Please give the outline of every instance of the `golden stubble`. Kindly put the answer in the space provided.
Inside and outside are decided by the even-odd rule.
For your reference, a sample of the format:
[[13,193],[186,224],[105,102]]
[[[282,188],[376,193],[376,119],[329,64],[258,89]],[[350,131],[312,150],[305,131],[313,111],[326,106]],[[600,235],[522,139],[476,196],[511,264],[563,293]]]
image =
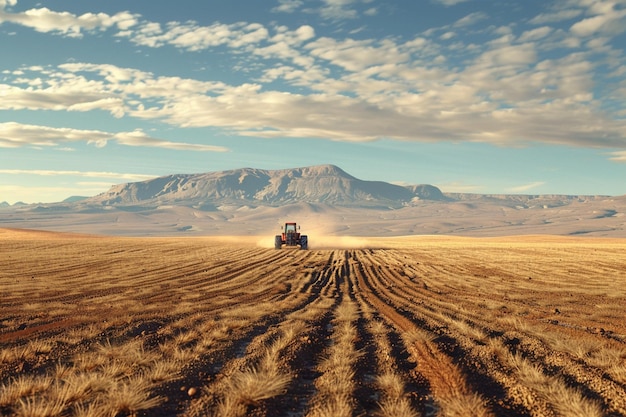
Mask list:
[[[413,416],[432,411],[444,415],[493,415],[502,401],[538,415],[544,412],[588,416],[626,413],[625,354],[626,265],[624,241],[543,237],[476,239],[441,237],[365,238],[343,244],[339,238],[310,251],[264,249],[247,239],[145,239],[14,233],[0,240],[0,286],[3,292],[0,322],[0,412],[7,415],[86,416],[147,413],[164,405],[167,395],[181,402],[180,415],[243,415],[289,393],[304,365],[294,359],[302,347],[316,342],[308,368],[315,371],[314,390],[299,408],[303,415],[351,415],[361,400],[355,387],[365,385],[378,398],[371,414],[383,416]],[[437,372],[427,366],[429,360],[442,360],[456,379],[473,372],[497,383],[503,396],[496,398],[470,381],[438,390]],[[364,381],[357,373],[359,362],[368,359],[373,373]],[[406,386],[424,381],[425,396],[413,398]],[[365,359],[356,342],[369,339],[374,357]],[[194,375],[212,367],[208,375],[196,380]],[[329,335],[321,339],[307,337],[317,332]],[[398,351],[407,352],[407,360],[395,356]],[[326,316],[329,328],[318,327]],[[392,336],[401,346],[391,346]],[[462,352],[462,360],[452,355]]]

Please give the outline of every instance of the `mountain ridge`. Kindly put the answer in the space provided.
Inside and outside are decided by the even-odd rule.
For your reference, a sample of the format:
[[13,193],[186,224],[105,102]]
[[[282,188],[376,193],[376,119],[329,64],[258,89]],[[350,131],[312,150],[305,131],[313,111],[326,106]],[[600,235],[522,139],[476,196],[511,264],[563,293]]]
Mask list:
[[426,184],[402,186],[379,181],[363,181],[333,165],[317,166],[278,170],[248,168],[196,174],[173,174],[145,181],[115,185],[105,192],[88,198],[71,198],[58,203],[0,206],[0,227],[9,227],[128,236],[239,235],[274,236],[277,226],[286,221],[298,221],[309,235],[362,236],[437,235],[451,235],[480,237],[525,234],[544,234],[607,237],[626,237],[626,196],[515,195],[445,193],[435,186]]
[[367,181],[358,179],[334,165],[319,165],[306,167],[277,170],[266,170],[250,168],[195,174],[174,174],[140,182],[122,184],[114,186],[106,192],[84,200],[85,204],[117,205],[124,204],[184,204],[210,207],[221,204],[244,204],[277,206],[301,202],[320,203],[351,207],[380,207],[399,208],[417,198],[434,199],[443,199],[443,195],[438,188],[430,185],[420,185],[410,188],[379,181]]
[[596,198],[605,198],[610,196],[563,195],[559,194],[493,194],[447,193],[430,184],[407,185],[402,186],[380,181],[370,181],[358,179],[335,165],[327,164],[296,168],[273,170],[253,168],[244,168],[193,174],[173,174],[139,182],[126,183],[113,186],[107,191],[98,195],[77,201],[84,204],[105,206],[162,205],[185,205],[205,210],[212,210],[221,205],[271,206],[275,207],[302,202],[326,204],[343,207],[396,209],[429,201],[446,202],[488,202],[510,207],[530,207],[538,205],[548,207],[559,207],[574,201],[585,201]]

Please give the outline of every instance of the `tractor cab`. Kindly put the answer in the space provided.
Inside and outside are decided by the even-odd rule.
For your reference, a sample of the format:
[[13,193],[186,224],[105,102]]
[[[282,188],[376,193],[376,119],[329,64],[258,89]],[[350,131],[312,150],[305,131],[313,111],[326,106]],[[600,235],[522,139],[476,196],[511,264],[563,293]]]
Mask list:
[[286,223],[285,226],[283,234],[297,233],[297,231],[299,228],[300,227],[295,224],[297,223]]

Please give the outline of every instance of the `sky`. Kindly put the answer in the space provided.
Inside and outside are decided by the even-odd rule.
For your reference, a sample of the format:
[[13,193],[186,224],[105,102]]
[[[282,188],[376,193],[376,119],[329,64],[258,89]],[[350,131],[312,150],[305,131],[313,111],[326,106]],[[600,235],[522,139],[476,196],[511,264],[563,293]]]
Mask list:
[[281,169],[333,163],[358,179],[384,181],[402,185],[433,184],[445,192],[493,194],[561,194],[626,195],[626,0],[177,0],[104,0],[0,0],[0,202],[59,202],[71,196],[94,196],[117,184],[174,174],[213,172],[240,168]]

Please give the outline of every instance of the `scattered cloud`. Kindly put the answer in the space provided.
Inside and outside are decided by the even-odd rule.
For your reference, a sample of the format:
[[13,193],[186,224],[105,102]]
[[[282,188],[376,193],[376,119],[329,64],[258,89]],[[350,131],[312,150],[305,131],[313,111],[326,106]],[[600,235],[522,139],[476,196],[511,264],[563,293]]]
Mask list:
[[17,0],[0,0],[0,11],[4,10],[7,6],[14,6],[17,2]]
[[456,33],[452,31],[447,31],[449,32],[446,32],[441,35],[440,35],[439,39],[444,40],[444,41],[447,40],[454,38],[456,35]]
[[437,184],[437,187],[441,189],[443,192],[454,193],[479,193],[484,191],[485,187],[480,185],[476,185],[468,184],[462,181],[455,181],[451,182],[448,182]]
[[626,9],[615,9],[616,2],[598,2],[590,4],[589,11],[593,15],[573,24],[570,29],[573,34],[582,37],[586,37],[601,34],[617,34],[626,31],[623,19],[626,15]]
[[279,5],[273,8],[272,11],[274,12],[293,13],[303,5],[303,0],[278,0]]
[[[40,8],[18,13],[1,11],[1,20],[71,37],[117,27],[116,37],[150,48],[169,46],[190,52],[225,46],[254,64],[258,76],[240,85],[178,77],[157,76],[148,72],[106,64],[69,63],[53,67],[18,68],[0,78],[0,110],[107,111],[113,116],[163,122],[178,127],[216,127],[241,136],[319,138],[348,141],[367,141],[386,138],[408,141],[475,141],[510,147],[533,142],[591,147],[626,148],[626,120],[620,115],[624,108],[603,106],[598,99],[597,83],[603,78],[597,67],[608,62],[616,70],[624,66],[621,54],[607,46],[607,39],[622,30],[626,11],[607,1],[568,0],[531,19],[536,28],[507,26],[485,28],[483,35],[493,37],[480,44],[469,44],[463,34],[489,17],[483,12],[472,13],[445,27],[437,28],[412,39],[359,39],[318,36],[313,26],[303,25],[295,29],[244,22],[203,26],[195,22],[152,23],[130,13],[77,15]],[[223,151],[227,149],[203,144],[188,144],[153,138],[141,131],[115,133],[21,126],[23,136],[6,132],[14,128],[5,124],[0,146],[55,146],[59,143],[84,139],[101,146],[112,140],[127,146],[144,146],[191,150]],[[349,18],[369,3],[362,0],[324,0],[321,13],[327,18]],[[289,13],[305,5],[301,0],[280,0],[273,11]],[[556,30],[551,24],[564,19],[575,20],[568,31]],[[586,42],[579,38],[600,34],[605,41]],[[439,5],[453,6],[461,0],[438,0]],[[450,62],[448,57],[462,51],[462,61]],[[14,5],[15,1],[4,0],[1,6]],[[298,90],[278,87],[281,82]],[[595,59],[603,53],[606,61]],[[547,54],[558,49],[559,55]]]
[[[13,122],[0,123],[0,148],[14,148],[27,146],[46,147],[55,147],[62,143],[82,141],[100,147],[105,147],[110,140],[126,146],[138,146],[162,148],[176,150],[185,150],[219,152],[225,152],[229,149],[223,147],[199,144],[195,144],[167,141],[150,137],[141,130],[136,130],[132,132],[126,132],[112,133],[94,130],[83,130],[68,128],[57,128],[45,126],[24,124]],[[67,148],[59,148],[64,150]]]
[[441,4],[445,6],[454,6],[454,5],[466,2],[471,0],[430,0],[434,2],[435,3],[437,3]]
[[489,16],[483,12],[474,12],[456,21],[453,25],[453,27],[461,27],[474,25],[481,21],[487,20]]
[[139,26],[139,30],[122,32],[117,35],[127,37],[135,44],[154,48],[169,45],[190,51],[197,51],[222,45],[226,45],[232,48],[238,48],[246,45],[257,44],[268,37],[268,31],[262,24],[241,22],[232,24],[215,23],[209,26],[201,26],[193,22],[182,23],[178,22],[169,22],[163,30],[160,25],[149,22],[144,22]]
[[106,30],[112,27],[116,27],[120,30],[126,30],[135,25],[137,21],[138,16],[127,11],[120,12],[113,15],[109,15],[105,13],[86,13],[82,15],[77,15],[67,12],[56,12],[44,7],[17,13],[7,13],[3,11],[6,5],[15,5],[17,1],[7,2],[5,1],[0,3],[0,23],[5,22],[9,22],[32,28],[36,31],[45,33],[49,32],[58,33],[65,36],[72,37],[82,37],[84,32],[98,31]]
[[113,135],[113,139],[118,143],[122,145],[138,147],[138,146],[164,148],[174,150],[198,151],[213,152],[225,152],[229,149],[219,146],[215,146],[200,144],[193,144],[167,141],[153,138],[140,130],[136,130],[132,132],[121,132]]
[[7,122],[5,123],[0,123],[0,147],[9,148],[13,148],[27,146],[37,146],[41,147],[56,146],[60,143],[76,141],[102,142],[104,143],[112,137],[111,134],[99,131],[91,130],[79,130],[68,128],[55,128],[44,126],[22,124],[14,122]]
[[[122,181],[142,181],[154,178],[154,175],[148,175],[132,173],[118,173],[114,172],[92,171],[59,170],[35,170],[13,169],[0,169],[0,174],[9,175],[30,175],[50,177],[51,176],[67,176],[89,178],[110,179]],[[110,183],[103,183],[85,182],[82,184],[91,185],[101,185],[103,184],[110,185]]]
[[626,15],[626,11],[623,7],[625,3],[621,0],[616,1],[608,0],[593,1],[585,0],[569,0],[554,3],[550,11],[540,14],[529,20],[529,23],[537,25],[543,25],[568,21],[573,21],[570,28],[571,33],[580,37],[587,37],[597,35],[604,35],[608,34],[613,35],[621,33],[626,30],[623,20]]
[[537,28],[523,32],[520,36],[518,40],[520,42],[528,42],[537,41],[546,37],[552,33],[553,29],[548,26],[544,26]]
[[352,19],[358,17],[358,12],[353,6],[356,0],[322,0],[323,6],[321,7],[319,12],[321,17],[325,19],[333,20]]
[[379,13],[378,8],[372,7],[373,8],[369,8],[364,11],[363,14],[367,16],[375,16]]
[[542,25],[550,23],[556,23],[564,21],[573,19],[579,16],[584,12],[580,9],[565,9],[563,10],[558,10],[553,12],[540,14],[531,19],[529,23],[538,25]]
[[526,192],[542,186],[546,183],[542,181],[536,181],[538,182],[534,182],[527,184],[509,188],[508,191],[515,193],[519,193]]
[[33,204],[40,202],[57,202],[62,198],[73,196],[90,196],[104,191],[116,183],[112,182],[105,185],[55,185],[38,186],[32,185],[6,185],[0,184],[0,195],[10,196],[6,201],[10,204],[14,204],[18,202]]
[[[429,48],[429,42],[399,44],[388,41],[381,43],[348,40],[341,42],[322,37],[305,45],[310,59],[326,61],[345,71],[340,77],[331,78],[318,64],[299,72],[288,66],[275,68],[272,76],[289,80],[289,75],[298,74],[296,82],[313,90],[309,95],[266,89],[260,84],[229,85],[219,82],[207,82],[177,77],[157,77],[150,73],[112,66],[80,63],[64,64],[56,68],[24,69],[13,83],[3,87],[0,109],[45,109],[74,111],[105,110],[112,114],[149,120],[160,120],[178,127],[219,127],[244,136],[269,137],[310,137],[350,141],[364,141],[386,138],[414,141],[477,141],[506,146],[530,141],[578,146],[626,148],[626,122],[603,111],[593,100],[592,65],[580,55],[538,62],[534,43],[495,45],[478,56],[463,70],[429,69],[411,58]],[[135,132],[113,134],[106,132],[76,132],[72,129],[44,130],[27,142],[44,146],[58,135],[72,141],[76,134],[97,144],[113,140],[129,146],[157,146],[175,149],[190,149],[195,146],[150,139]],[[16,146],[30,136],[28,131],[2,139],[2,146]],[[216,151],[221,149],[198,145],[199,150]]]
[[626,151],[617,151],[613,152],[609,155],[613,155],[608,159],[615,162],[626,163]]
[[[25,184],[17,185],[0,184],[0,195],[8,196],[7,200],[11,205],[19,201],[32,203],[41,202],[56,202],[60,200],[60,196],[74,196],[78,195],[91,196],[102,192],[116,184],[128,182],[144,181],[155,178],[155,175],[148,175],[136,173],[111,172],[103,171],[57,170],[0,169],[0,175],[9,176],[26,177],[30,179]],[[38,181],[42,182],[46,185],[33,185]],[[55,177],[63,177],[50,180],[46,179]],[[41,177],[36,179],[32,177]]]

